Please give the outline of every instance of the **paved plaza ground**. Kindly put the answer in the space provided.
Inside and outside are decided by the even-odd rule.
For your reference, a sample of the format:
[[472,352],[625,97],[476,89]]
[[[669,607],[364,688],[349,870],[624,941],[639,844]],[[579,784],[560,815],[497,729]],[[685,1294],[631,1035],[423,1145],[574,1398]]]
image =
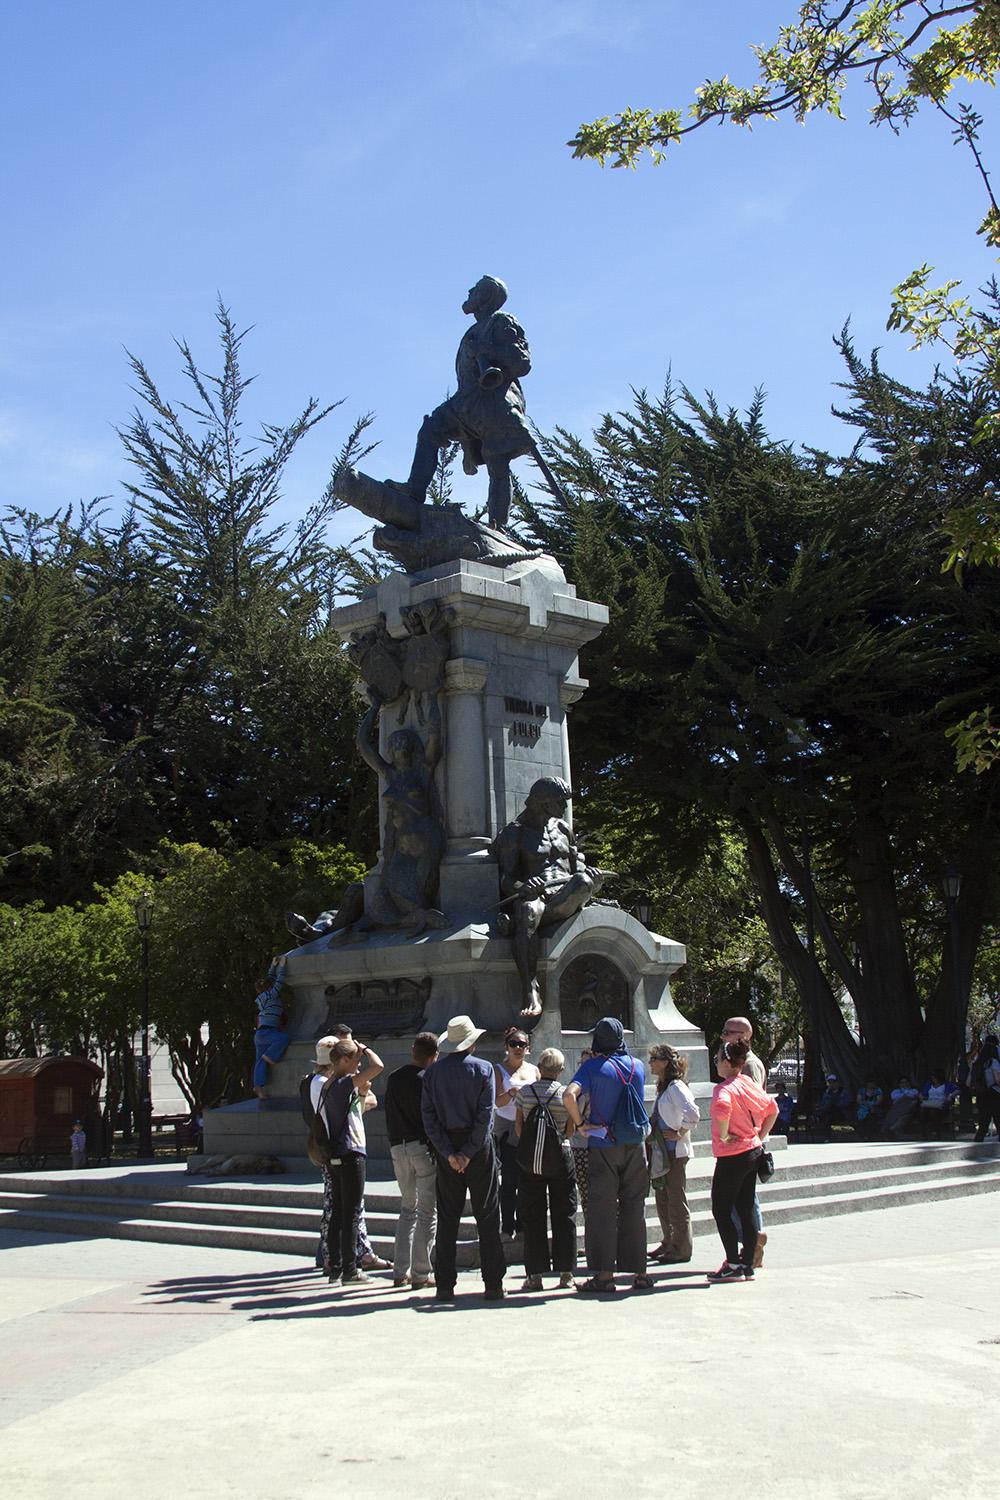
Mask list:
[[720,1259],[713,1241],[700,1241],[692,1267],[656,1273],[657,1291],[596,1301],[565,1291],[484,1304],[477,1276],[462,1275],[455,1307],[435,1307],[430,1294],[397,1293],[383,1278],[370,1290],[333,1292],[300,1258],[224,1250],[5,1231],[0,1235],[0,1448],[5,1491],[24,1500],[211,1497],[259,1500],[362,1494],[366,1500],[447,1500],[506,1495],[741,1497],[874,1497],[993,1489],[996,1471],[991,1426],[1000,1369],[1000,1243],[997,1196],[987,1195],[787,1225],[772,1230],[765,1270],[752,1285],[709,1287],[700,1273]]

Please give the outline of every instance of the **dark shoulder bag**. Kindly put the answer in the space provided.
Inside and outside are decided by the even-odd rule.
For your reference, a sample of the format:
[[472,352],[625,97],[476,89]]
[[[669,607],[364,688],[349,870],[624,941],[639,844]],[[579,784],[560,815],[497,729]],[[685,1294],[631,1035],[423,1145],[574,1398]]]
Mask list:
[[330,1138],[325,1108],[327,1095],[334,1080],[330,1078],[322,1089],[314,1115],[309,1127],[307,1138],[306,1151],[309,1160],[316,1166],[323,1168],[341,1164],[337,1148]]
[[[756,1173],[758,1180],[762,1183],[769,1181],[774,1176],[775,1168],[773,1153],[762,1144],[756,1167]],[[756,1129],[759,1136],[760,1125]]]

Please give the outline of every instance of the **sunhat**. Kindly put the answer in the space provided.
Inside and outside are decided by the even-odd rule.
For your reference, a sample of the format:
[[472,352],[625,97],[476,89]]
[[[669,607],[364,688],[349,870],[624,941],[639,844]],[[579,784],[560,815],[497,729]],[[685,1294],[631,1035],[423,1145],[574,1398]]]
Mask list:
[[477,1028],[469,1015],[459,1015],[450,1019],[446,1031],[438,1037],[439,1045],[447,1043],[452,1050],[458,1052],[468,1050],[484,1034],[485,1028]]

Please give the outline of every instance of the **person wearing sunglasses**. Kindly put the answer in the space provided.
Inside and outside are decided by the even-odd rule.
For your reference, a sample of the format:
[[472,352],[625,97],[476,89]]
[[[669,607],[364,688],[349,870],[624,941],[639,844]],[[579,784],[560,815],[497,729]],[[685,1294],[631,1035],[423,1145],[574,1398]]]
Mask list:
[[[752,1051],[753,1032],[750,1020],[742,1015],[726,1019],[721,1034],[721,1042],[726,1043],[731,1041],[744,1043],[747,1050],[746,1060],[742,1069],[743,1076],[747,1076],[762,1090],[767,1090],[767,1069],[762,1059]],[[759,1270],[763,1263],[764,1251],[768,1236],[765,1229],[755,1182],[753,1206],[754,1220],[757,1233],[754,1268]]]
[[720,1081],[713,1091],[711,1106],[712,1146],[715,1164],[711,1193],[711,1208],[727,1256],[718,1271],[708,1273],[708,1280],[715,1283],[754,1280],[754,1259],[758,1233],[753,1215],[757,1172],[763,1143],[778,1117],[775,1101],[743,1073],[748,1051],[746,1041],[724,1041],[714,1061]]
[[519,1227],[517,1196],[518,1192],[519,1172],[516,1154],[517,1145],[516,1126],[517,1097],[520,1087],[535,1082],[540,1076],[539,1069],[526,1059],[531,1046],[527,1035],[520,1027],[511,1026],[504,1036],[505,1053],[502,1062],[494,1064],[496,1079],[496,1104],[494,1118],[494,1136],[501,1173],[500,1202],[502,1236],[508,1241],[513,1240]]
[[700,1120],[699,1108],[687,1084],[688,1056],[667,1044],[655,1044],[649,1051],[650,1068],[657,1081],[656,1103],[651,1120],[651,1178],[661,1230],[661,1243],[648,1258],[663,1264],[685,1263],[692,1259],[692,1227],[686,1189],[687,1161],[692,1157],[691,1132]]

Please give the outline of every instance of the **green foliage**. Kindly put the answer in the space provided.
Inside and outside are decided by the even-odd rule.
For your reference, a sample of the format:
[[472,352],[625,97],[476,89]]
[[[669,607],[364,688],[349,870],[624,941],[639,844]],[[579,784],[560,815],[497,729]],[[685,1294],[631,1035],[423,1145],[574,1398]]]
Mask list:
[[[192,1102],[211,1103],[246,1092],[253,1055],[254,999],[272,956],[290,946],[282,918],[295,903],[317,911],[337,900],[349,882],[364,872],[360,861],[340,846],[321,848],[297,839],[282,853],[243,848],[209,849],[196,844],[163,844],[157,852],[156,878],[145,883],[153,898],[154,924],[150,936],[152,1014],[158,1036],[169,1046],[177,1079]],[[130,917],[136,877],[128,875],[105,895],[105,905]]]
[[[290,905],[313,911],[329,904],[362,864],[346,847],[367,826],[369,853],[376,833],[371,778],[355,775],[356,674],[328,617],[343,592],[370,582],[376,561],[363,551],[328,547],[323,532],[338,503],[329,487],[296,527],[273,524],[282,476],[300,441],[333,409],[310,401],[291,425],[264,425],[255,441],[245,437],[242,414],[250,381],[240,371],[244,338],[220,304],[221,372],[202,373],[186,343],[179,346],[190,400],[169,400],[140,359],[131,359],[141,404],[121,437],[134,468],[133,509],[111,526],[95,505],[46,518],[9,506],[0,523],[0,1016],[8,1052],[70,1047],[104,1060],[112,1108],[129,1095],[140,980],[132,903],[145,885],[154,890],[158,910],[152,948],[153,1019],[190,1099],[213,1103],[247,1083],[254,978],[273,948],[287,946],[281,915]],[[332,467],[362,458],[370,418],[362,417],[348,434]]]
[[[871,92],[871,119],[899,133],[927,105],[948,122],[954,142],[969,154],[986,201],[986,213],[977,231],[992,248],[1000,247],[1000,213],[981,148],[982,117],[966,102],[952,99],[958,85],[994,85],[1000,68],[1000,9],[995,0],[971,0],[962,4],[916,0],[809,0],[800,6],[797,21],[781,27],[774,44],[754,47],[760,81],[751,87],[734,86],[727,75],[701,85],[687,111],[633,109],[583,125],[570,143],[575,157],[633,169],[645,152],[659,165],[665,158],[665,148],[711,122],[729,122],[746,127],[787,114],[801,122],[816,110],[842,118],[842,95],[850,74],[860,71]],[[996,396],[1000,389],[1000,326],[996,283],[985,288],[986,307],[975,307],[967,296],[952,296],[960,284],[954,279],[932,286],[933,268],[925,262],[894,288],[887,326],[910,334],[913,348],[941,344],[994,395],[977,420],[976,440],[994,440],[1000,433]],[[983,542],[981,516],[956,509],[950,521],[955,542],[949,555],[949,567],[997,560],[1000,520],[993,502]]]
[[321,537],[325,524],[336,507],[329,490],[298,525],[291,545],[285,548],[285,527],[268,527],[270,513],[279,496],[282,474],[302,438],[341,403],[321,408],[313,398],[289,426],[265,423],[255,441],[245,438],[240,406],[253,378],[242,375],[240,354],[246,331],[238,332],[228,309],[220,301],[217,311],[223,367],[217,376],[201,372],[187,343],[178,343],[184,375],[194,390],[194,404],[168,402],[140,359],[129,356],[142,404],[120,436],[140,480],[126,486],[149,523],[153,548],[178,574],[199,580],[201,603],[218,604],[227,599],[240,606],[263,588],[311,579],[324,554]]
[[124,976],[135,970],[132,911],[120,922],[99,903],[84,907],[59,906],[48,911],[38,902],[25,907],[0,906],[0,1028],[6,1035],[5,1056],[61,1050],[104,1057],[137,1023],[137,985],[125,986]]
[[[980,701],[996,681],[1000,579],[981,577],[962,590],[940,572],[945,512],[995,480],[997,445],[973,441],[984,398],[976,381],[942,379],[926,392],[913,392],[857,358],[846,340],[848,416],[868,442],[844,459],[794,451],[767,436],[759,396],[744,416],[669,390],[657,402],[640,393],[632,410],[605,418],[590,448],[560,433],[547,453],[570,496],[569,510],[521,501],[525,526],[565,559],[581,594],[611,600],[610,628],[586,652],[591,688],[573,715],[576,776],[584,821],[616,830],[609,856],[651,890],[673,892],[720,869],[720,829],[735,829],[750,867],[756,909],[782,966],[792,975],[825,1059],[841,1073],[854,1077],[863,1065],[840,1011],[838,992],[845,986],[857,1005],[869,1054],[885,1072],[956,1055],[962,1025],[951,1001],[951,965],[937,893],[941,866],[952,859],[964,869],[961,969],[968,974],[996,880],[996,815],[989,787],[958,782],[943,731]],[[811,895],[822,965],[812,966],[802,938],[811,886],[800,853],[806,836],[813,848]],[[737,904],[733,940],[748,957],[756,950],[747,906]],[[724,954],[728,940],[721,922],[707,947]],[[663,905],[664,925],[674,925],[674,910]]]
[[993,84],[1000,64],[1000,32],[994,0],[972,0],[962,5],[928,4],[921,0],[848,0],[841,5],[811,0],[799,7],[798,21],[780,28],[774,44],[753,46],[760,82],[748,87],[736,86],[727,75],[701,84],[686,111],[633,109],[583,125],[569,143],[576,157],[633,169],[645,152],[657,163],[663,161],[665,148],[708,123],[728,121],[747,128],[787,113],[800,122],[816,110],[842,118],[842,94],[850,73],[861,71],[874,96],[870,108],[873,121],[896,130],[910,122],[923,102],[945,112],[964,143],[975,150],[981,120],[970,110],[951,116],[945,103],[957,83]]
[[282,919],[285,910],[300,904],[311,911],[336,903],[348,883],[364,872],[360,861],[341,846],[322,847],[296,839],[283,850],[213,849],[194,844],[161,843],[150,869],[127,871],[89,903],[46,910],[39,902],[19,909],[0,904],[0,1029],[5,1035],[5,1055],[63,1050],[95,1056],[121,1084],[121,1059],[138,1027],[141,988],[140,947],[135,927],[134,903],[143,890],[152,894],[154,919],[150,935],[150,1016],[156,1034],[169,1048],[177,1078],[191,1102],[212,1103],[246,1092],[252,1060],[253,1000],[273,954],[289,946]]
[[983,774],[1000,760],[1000,720],[990,704],[984,709],[972,712],[964,719],[946,730],[946,736],[954,742],[958,769],[962,771],[972,769],[978,774]]
[[[239,845],[264,846],[295,837],[334,842],[349,837],[371,806],[371,786],[353,774],[354,670],[327,619],[344,588],[366,585],[372,571],[365,556],[328,548],[321,533],[335,503],[328,492],[289,535],[269,522],[283,469],[299,440],[325,415],[312,401],[291,427],[265,426],[258,445],[243,440],[240,410],[248,384],[238,361],[242,341],[224,308],[218,309],[223,363],[218,377],[200,373],[186,344],[181,346],[185,379],[196,388],[196,404],[168,402],[141,362],[132,360],[148,410],[137,412],[124,439],[141,481],[129,487],[140,508],[110,528],[95,506],[46,518],[9,507],[0,532],[0,900],[78,901],[95,881],[106,885],[152,850],[163,836],[212,845],[220,828]],[[334,465],[363,456],[364,417],[347,436]]]

